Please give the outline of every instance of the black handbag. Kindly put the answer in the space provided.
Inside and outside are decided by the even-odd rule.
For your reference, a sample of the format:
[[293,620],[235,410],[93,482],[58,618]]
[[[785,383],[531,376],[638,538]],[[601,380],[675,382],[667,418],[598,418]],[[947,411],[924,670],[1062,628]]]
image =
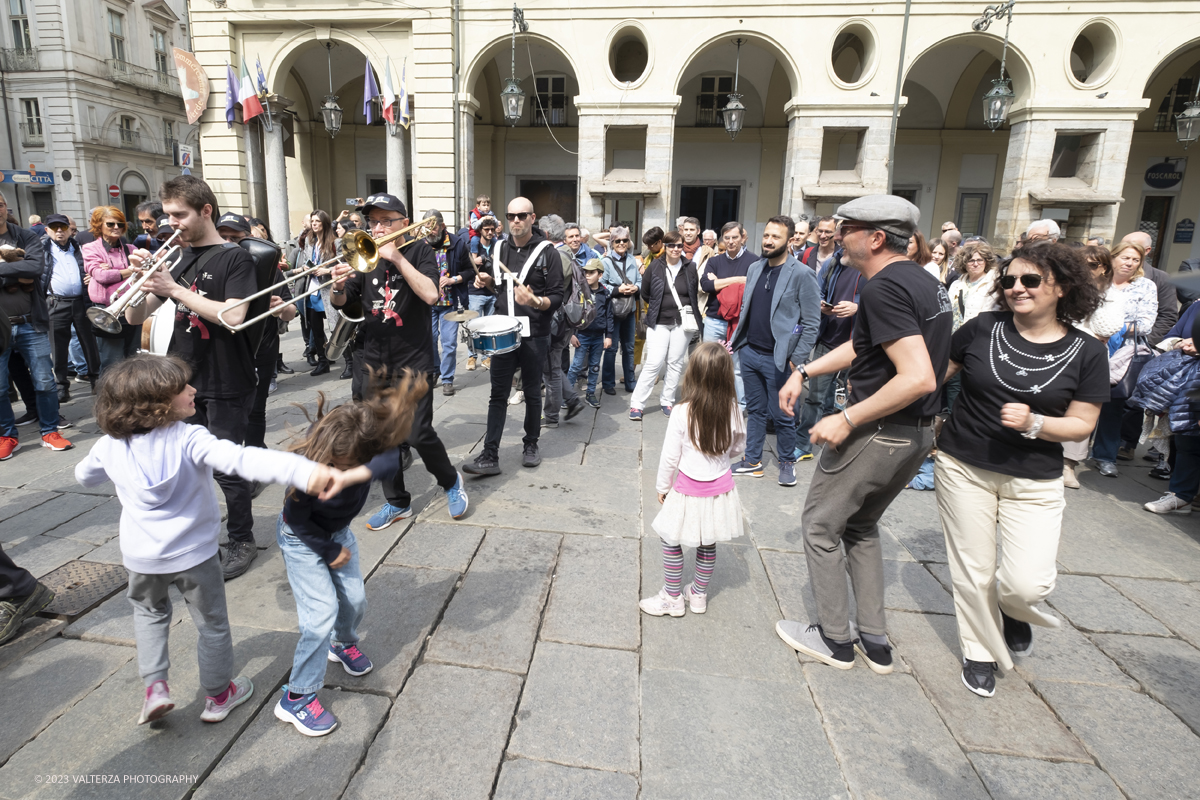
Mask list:
[[[1132,336],[1134,343],[1134,352],[1127,370],[1120,380],[1111,386],[1111,401],[1123,401],[1132,396],[1136,388],[1138,379],[1143,369],[1155,356],[1145,336],[1137,333],[1136,325]],[[1127,342],[1131,335],[1127,334],[1125,338]]]

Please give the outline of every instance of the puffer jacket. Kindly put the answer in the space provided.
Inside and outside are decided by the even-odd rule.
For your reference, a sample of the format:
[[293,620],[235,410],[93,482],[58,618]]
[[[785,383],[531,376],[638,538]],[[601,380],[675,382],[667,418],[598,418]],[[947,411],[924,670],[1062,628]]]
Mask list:
[[1191,397],[1200,390],[1200,358],[1186,355],[1180,350],[1173,350],[1147,363],[1139,377],[1135,391],[1128,401],[1130,405],[1136,406],[1155,414],[1168,414],[1171,432],[1177,434],[1200,432],[1200,402],[1193,401]]

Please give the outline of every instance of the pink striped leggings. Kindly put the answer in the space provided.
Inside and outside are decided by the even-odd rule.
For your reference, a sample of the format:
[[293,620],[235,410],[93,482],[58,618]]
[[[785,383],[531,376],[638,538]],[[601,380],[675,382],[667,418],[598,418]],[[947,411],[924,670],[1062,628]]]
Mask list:
[[[681,582],[683,566],[683,554],[681,545],[672,545],[660,540],[662,545],[665,582],[666,592],[673,597],[678,597],[681,592]],[[704,594],[713,572],[716,556],[716,543],[709,545],[702,545],[696,548],[696,556],[695,575],[693,585],[696,594]]]

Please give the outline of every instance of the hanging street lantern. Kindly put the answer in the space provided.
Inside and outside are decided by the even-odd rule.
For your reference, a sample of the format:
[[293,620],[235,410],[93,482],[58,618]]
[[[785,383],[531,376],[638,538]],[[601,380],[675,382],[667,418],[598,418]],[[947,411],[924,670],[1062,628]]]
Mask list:
[[519,83],[513,77],[506,81],[500,94],[504,116],[510,125],[515,125],[522,119],[525,96]]
[[333,94],[331,57],[332,42],[326,41],[329,76],[329,94],[325,96],[324,101],[320,109],[325,128],[332,139],[339,132],[342,124],[343,110],[337,103],[338,97]]
[[1183,111],[1175,117],[1177,133],[1177,141],[1183,144],[1186,151],[1187,145],[1200,139],[1200,101],[1194,100],[1186,103]]
[[740,49],[743,43],[743,39],[739,38],[735,40],[737,47],[737,59],[735,63],[735,74],[734,91],[727,96],[727,102],[722,111],[725,129],[734,141],[744,125],[745,107],[741,100],[742,96],[737,90],[740,68]]
[[1007,120],[1009,110],[1015,98],[1010,79],[1005,78],[1006,57],[1011,23],[1016,0],[1011,0],[997,6],[988,5],[982,16],[972,22],[972,27],[975,31],[982,32],[987,30],[993,20],[1004,17],[1007,21],[1003,44],[999,79],[993,81],[993,87],[982,97],[983,105],[984,119],[990,130],[995,131],[1004,125]]

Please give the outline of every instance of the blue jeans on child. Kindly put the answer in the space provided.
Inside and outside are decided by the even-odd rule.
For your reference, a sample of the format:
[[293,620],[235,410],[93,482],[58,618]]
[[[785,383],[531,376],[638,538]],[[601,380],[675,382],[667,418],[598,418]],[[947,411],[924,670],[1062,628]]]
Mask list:
[[[702,341],[706,342],[711,341],[725,342],[728,334],[728,320],[713,318],[705,316],[703,323]],[[737,399],[740,407],[744,409],[746,405],[744,387],[739,354],[735,352],[732,357],[735,369],[735,386]]]
[[[496,297],[488,295],[470,295],[468,299],[469,310],[478,312],[480,317],[489,316],[495,314]],[[468,338],[467,343],[469,355],[474,356],[478,354],[474,351],[472,340]]]
[[49,335],[35,331],[31,324],[12,325],[12,345],[0,355],[0,385],[4,390],[0,395],[0,436],[18,438],[14,414],[8,394],[9,380],[9,359],[13,350],[19,351],[27,365],[34,385],[38,419],[41,434],[45,435],[58,430],[59,414],[57,387],[53,373]]
[[297,645],[288,687],[294,694],[305,694],[318,691],[323,687],[328,659],[328,650],[331,644],[345,647],[358,643],[357,631],[367,607],[363,577],[361,573],[356,539],[348,526],[332,536],[333,540],[350,551],[351,557],[347,564],[337,569],[330,568],[321,557],[295,536],[280,513],[277,525],[277,541],[284,559],[289,581],[297,604],[300,639]]
[[456,354],[459,331],[459,323],[445,319],[446,315],[455,311],[454,306],[435,306],[431,309],[433,342],[435,360],[439,360],[439,339],[440,341],[440,381],[444,384],[452,384],[455,376],[456,364]]
[[616,376],[616,357],[619,348],[622,356],[623,380],[626,387],[631,390],[635,386],[634,365],[636,326],[635,313],[631,313],[623,319],[614,319],[614,332],[612,338],[612,345],[604,351],[602,369],[602,387],[615,390]]
[[587,395],[594,395],[600,372],[601,363],[604,352],[604,334],[600,332],[585,332],[581,331],[576,334],[580,346],[575,351],[573,362],[568,373],[568,380],[570,385],[574,386],[586,365],[588,371],[587,386]]

